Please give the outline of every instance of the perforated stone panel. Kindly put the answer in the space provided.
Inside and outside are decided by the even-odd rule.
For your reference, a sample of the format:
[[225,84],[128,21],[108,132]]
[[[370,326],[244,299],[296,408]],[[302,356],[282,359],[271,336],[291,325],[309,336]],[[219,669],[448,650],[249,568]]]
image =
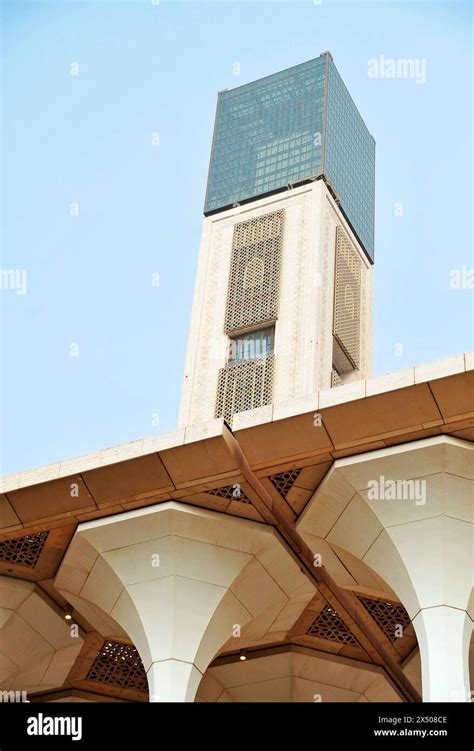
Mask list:
[[336,249],[335,282],[333,333],[338,343],[354,368],[359,370],[361,357],[361,284],[362,262],[358,253],[350,241],[342,226],[338,226],[336,233]]
[[354,646],[359,646],[359,643],[335,610],[328,605],[326,605],[308,629],[306,633],[326,640],[333,641]]
[[335,370],[332,370],[331,375],[331,387],[333,388],[342,385],[342,380],[338,374]]
[[251,501],[240,487],[240,485],[236,483],[236,484],[215,489],[207,491],[207,494],[216,496],[221,497],[225,499],[232,500],[249,504]]
[[268,477],[278,492],[284,497],[286,496],[296,480],[302,470],[299,469],[289,471]]
[[249,289],[257,287],[263,284],[264,278],[265,264],[263,259],[259,257],[254,257],[246,264],[244,269],[243,288],[245,289]]
[[111,641],[105,641],[87,674],[85,679],[101,683],[111,684],[126,688],[134,689],[147,692],[148,686],[146,673],[138,652],[135,647]]
[[220,369],[219,373],[215,417],[223,417],[231,426],[232,422],[232,416],[236,413],[266,405],[272,403],[273,366],[274,362],[273,355],[236,364]]
[[257,324],[276,320],[278,313],[278,306],[281,254],[284,220],[284,211],[280,210],[234,225],[233,238],[225,317],[224,330],[227,333]]
[[385,601],[381,601],[359,596],[358,598],[372,617],[379,627],[393,643],[400,637],[400,625],[405,629],[410,623],[410,617],[402,604]]
[[49,535],[49,531],[43,531],[38,533],[0,542],[0,560],[23,566],[34,568],[36,565]]

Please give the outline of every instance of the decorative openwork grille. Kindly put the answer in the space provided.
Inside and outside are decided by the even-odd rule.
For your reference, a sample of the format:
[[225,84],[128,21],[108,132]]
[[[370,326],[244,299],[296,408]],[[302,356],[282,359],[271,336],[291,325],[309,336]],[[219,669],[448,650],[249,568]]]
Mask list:
[[223,417],[231,426],[233,414],[270,404],[272,399],[273,369],[273,355],[252,360],[243,362],[220,369],[219,373],[215,417]]
[[249,289],[263,285],[265,264],[263,259],[259,257],[254,257],[245,265],[243,283],[244,289]]
[[280,273],[280,265],[284,220],[284,211],[280,210],[235,225],[234,230],[225,317],[224,330],[227,333],[257,324],[276,320],[278,313],[278,300]]
[[138,652],[135,647],[110,641],[105,641],[87,674],[86,679],[101,683],[112,684],[125,688],[129,688],[144,691],[148,690],[147,676]]
[[227,499],[245,503],[250,504],[251,502],[238,483],[233,484],[235,485],[227,486],[207,491],[208,494],[213,495]]
[[48,530],[37,533],[0,542],[0,560],[32,568],[36,566],[49,534]]
[[285,499],[289,491],[298,477],[302,469],[297,469],[289,471],[274,475],[268,478],[276,489]]
[[336,340],[353,369],[359,369],[361,356],[360,352],[361,326],[360,312],[361,306],[361,282],[362,262],[359,256],[342,227],[338,226],[336,232],[336,256],[335,279],[334,312],[333,333]]
[[328,605],[326,605],[308,629],[306,634],[318,637],[327,640],[354,646],[359,646],[359,643],[335,610]]
[[339,386],[343,384],[343,382],[336,370],[332,370],[331,373],[331,388],[333,388]]
[[385,601],[380,601],[358,596],[358,598],[382,631],[393,643],[400,635],[400,625],[404,630],[411,622],[409,615],[402,604]]

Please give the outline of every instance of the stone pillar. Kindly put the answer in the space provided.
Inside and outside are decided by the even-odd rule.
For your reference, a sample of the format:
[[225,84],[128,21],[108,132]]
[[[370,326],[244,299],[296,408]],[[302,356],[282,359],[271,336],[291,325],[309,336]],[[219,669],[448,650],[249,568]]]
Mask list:
[[469,666],[468,661],[470,640],[472,631],[472,622],[466,611],[444,606],[421,609],[413,622],[417,635],[421,656],[423,697],[424,701],[441,702],[459,701],[470,701]]
[[443,436],[410,443],[338,460],[316,492],[299,521],[298,529],[304,535],[323,537],[334,549],[343,548],[366,564],[388,583],[408,611],[417,635],[422,665],[422,689],[424,701],[470,701],[468,658],[474,615],[472,591],[474,555],[473,540],[473,492],[474,446],[467,442]]
[[[56,578],[56,587],[80,612],[82,606],[100,608],[108,621],[119,625],[138,649],[148,675],[150,701],[193,701],[203,673],[223,644],[270,604],[280,571],[286,583],[289,576],[311,596],[312,587],[275,537],[273,529],[262,524],[174,502],[161,504],[80,525],[70,545]],[[255,593],[255,566],[258,562],[261,592]]]

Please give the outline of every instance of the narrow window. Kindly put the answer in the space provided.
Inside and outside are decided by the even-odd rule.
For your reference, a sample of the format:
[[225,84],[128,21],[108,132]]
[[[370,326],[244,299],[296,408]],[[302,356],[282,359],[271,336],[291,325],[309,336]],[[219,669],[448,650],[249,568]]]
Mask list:
[[255,331],[239,334],[230,338],[229,342],[228,359],[228,364],[235,364],[268,356],[273,353],[274,345],[274,327],[267,327],[267,328]]

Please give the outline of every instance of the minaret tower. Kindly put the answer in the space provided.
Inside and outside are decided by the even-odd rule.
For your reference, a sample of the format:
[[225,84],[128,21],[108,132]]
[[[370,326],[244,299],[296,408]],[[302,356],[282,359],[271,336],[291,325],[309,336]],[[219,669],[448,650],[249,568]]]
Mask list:
[[371,299],[374,221],[374,143],[328,52],[318,58],[251,83],[219,93],[210,164],[199,259],[187,353],[179,421],[181,428],[223,416],[231,426],[234,414],[271,404],[286,402],[371,375]]

